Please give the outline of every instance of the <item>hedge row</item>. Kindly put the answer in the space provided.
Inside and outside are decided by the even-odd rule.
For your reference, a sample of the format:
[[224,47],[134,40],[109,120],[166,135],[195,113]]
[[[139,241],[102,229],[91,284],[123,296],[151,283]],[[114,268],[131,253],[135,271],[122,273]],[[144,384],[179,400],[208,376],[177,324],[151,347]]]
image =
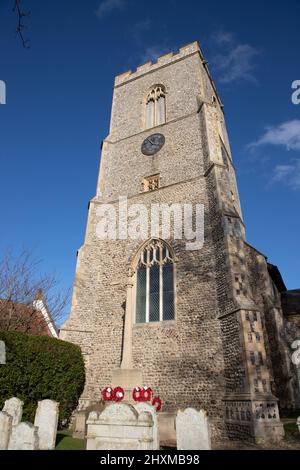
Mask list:
[[8,332],[0,331],[0,339],[6,343],[6,365],[0,365],[0,409],[2,409],[5,400],[15,396],[24,401],[23,420],[33,422],[38,400],[51,399],[60,403],[59,425],[65,424],[78,404],[78,400],[83,390],[85,379],[84,364],[79,346],[56,339],[44,336],[34,336],[16,332]]

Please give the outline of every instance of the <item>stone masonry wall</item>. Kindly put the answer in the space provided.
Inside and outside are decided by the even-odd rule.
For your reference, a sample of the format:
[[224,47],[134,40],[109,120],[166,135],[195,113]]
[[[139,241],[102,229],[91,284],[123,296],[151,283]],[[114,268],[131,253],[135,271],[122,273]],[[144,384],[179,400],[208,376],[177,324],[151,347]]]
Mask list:
[[[167,240],[173,248],[176,256],[175,275],[176,300],[174,321],[133,325],[133,366],[142,370],[144,385],[150,386],[163,398],[165,411],[173,411],[190,406],[207,411],[212,420],[214,439],[226,438],[223,398],[226,392],[242,392],[246,374],[239,316],[236,311],[245,294],[238,284],[248,283],[243,242],[244,230],[237,187],[221,104],[197,43],[192,43],[175,54],[168,54],[158,59],[157,63],[143,65],[134,72],[128,72],[116,77],[109,136],[103,142],[100,172],[95,199],[91,200],[84,244],[79,250],[70,318],[62,328],[60,338],[80,344],[84,354],[86,366],[86,385],[82,398],[93,402],[101,397],[101,389],[111,384],[112,370],[120,367],[123,338],[128,268],[135,268],[133,261],[142,243],[151,236],[149,232],[143,240],[120,239],[103,241],[97,237],[98,211],[103,202],[112,204],[118,212],[118,200],[120,196],[128,196],[128,204],[143,203],[149,210],[152,203],[181,204],[203,204],[205,212],[205,232],[204,245],[201,250],[187,251],[185,247],[186,240],[175,240],[173,232]],[[151,129],[145,129],[145,99],[152,86],[162,84],[166,89],[166,123]],[[144,139],[157,131],[165,135],[165,145],[153,158],[141,154],[141,146]],[[147,193],[142,192],[142,179],[157,173],[161,176],[161,188]],[[228,155],[228,163],[224,162],[221,149],[221,140],[225,145]],[[244,276],[236,280],[241,271]],[[237,429],[239,424],[231,424]],[[251,289],[247,287],[247,296]]]

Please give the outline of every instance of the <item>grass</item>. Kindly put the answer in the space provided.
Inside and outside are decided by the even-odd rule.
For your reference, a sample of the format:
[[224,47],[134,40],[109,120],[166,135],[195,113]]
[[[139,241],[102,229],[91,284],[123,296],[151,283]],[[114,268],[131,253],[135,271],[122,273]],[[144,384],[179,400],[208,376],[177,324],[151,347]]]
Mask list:
[[289,423],[284,423],[284,427],[286,439],[291,437],[295,439],[300,442],[300,435],[297,424],[294,422],[287,422]]
[[85,450],[86,446],[86,444],[84,440],[73,438],[70,431],[66,430],[64,431],[58,431],[57,435],[56,444],[55,450]]

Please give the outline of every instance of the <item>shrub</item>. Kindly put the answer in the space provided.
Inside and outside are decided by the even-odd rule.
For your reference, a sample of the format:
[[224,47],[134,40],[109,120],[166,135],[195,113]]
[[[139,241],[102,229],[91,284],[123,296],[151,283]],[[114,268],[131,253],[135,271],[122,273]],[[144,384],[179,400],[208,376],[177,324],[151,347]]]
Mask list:
[[27,335],[23,333],[0,331],[0,339],[6,343],[6,365],[0,365],[0,409],[2,409],[5,400],[15,396],[24,401],[23,420],[33,422],[38,400],[51,399],[60,403],[59,425],[69,421],[72,412],[76,407],[80,396],[83,390],[85,380],[84,365],[80,348],[73,344],[49,337]]

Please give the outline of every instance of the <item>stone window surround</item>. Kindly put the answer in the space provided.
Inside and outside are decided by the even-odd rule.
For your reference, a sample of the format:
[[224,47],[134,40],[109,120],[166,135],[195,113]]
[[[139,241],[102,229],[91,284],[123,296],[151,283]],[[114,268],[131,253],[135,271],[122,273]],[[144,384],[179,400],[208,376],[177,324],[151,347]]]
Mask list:
[[161,84],[156,84],[151,87],[150,91],[148,91],[144,107],[145,110],[143,127],[147,130],[154,128],[167,123],[166,95],[167,94],[166,87]]
[[[176,324],[176,307],[177,303],[176,288],[176,265],[177,259],[175,255],[174,251],[166,241],[162,239],[156,238],[152,238],[145,242],[140,248],[136,257],[136,261],[135,266],[133,280],[133,291],[132,314],[132,325],[134,328],[147,327],[167,326],[169,325]],[[136,298],[137,276],[137,268],[141,255],[146,247],[153,241],[158,241],[166,245],[172,257],[173,267],[173,291],[174,295],[173,300],[173,304],[174,318],[165,320],[162,319],[162,308],[160,314],[160,320],[151,322],[149,320],[145,322],[137,323],[136,320]]]
[[160,188],[160,184],[161,180],[160,173],[156,173],[156,174],[149,176],[143,178],[143,192],[151,192],[156,190]]

